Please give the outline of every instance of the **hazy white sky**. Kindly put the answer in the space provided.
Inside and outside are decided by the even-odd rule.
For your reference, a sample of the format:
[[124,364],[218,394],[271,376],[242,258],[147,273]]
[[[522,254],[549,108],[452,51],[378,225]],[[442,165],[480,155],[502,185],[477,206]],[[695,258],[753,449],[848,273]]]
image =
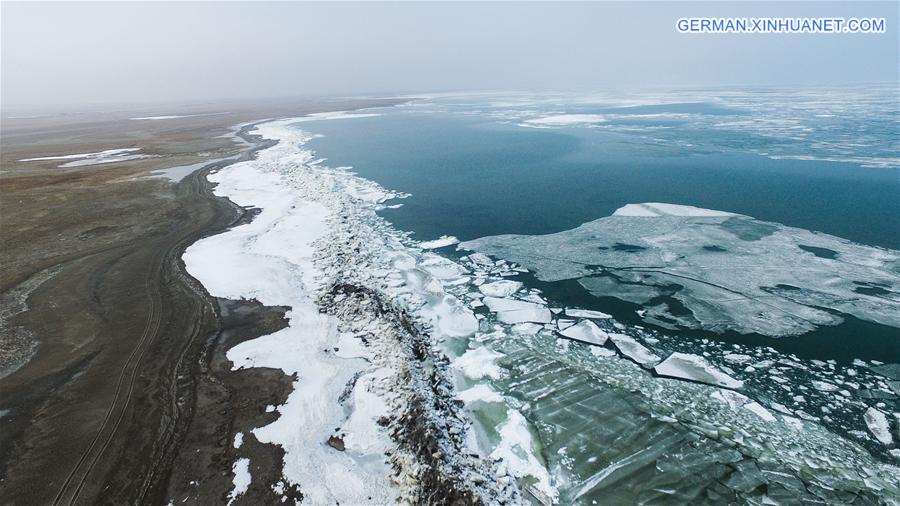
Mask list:
[[[899,80],[898,2],[845,2],[761,3],[738,2],[542,3],[286,3],[235,2],[177,3],[18,3],[2,2],[2,107],[7,108],[215,100],[226,98],[376,94],[477,89],[576,90],[643,86],[824,84]],[[675,20],[687,16],[886,16],[888,33],[863,35],[687,35],[676,33]]]

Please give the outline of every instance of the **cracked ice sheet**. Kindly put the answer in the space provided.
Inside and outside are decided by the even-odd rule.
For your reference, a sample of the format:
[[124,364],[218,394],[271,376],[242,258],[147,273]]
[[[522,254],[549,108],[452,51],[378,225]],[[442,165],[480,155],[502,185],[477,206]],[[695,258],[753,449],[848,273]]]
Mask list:
[[[313,263],[313,242],[325,234],[328,211],[323,205],[300,200],[282,179],[278,168],[310,161],[311,155],[298,149],[293,141],[298,134],[285,129],[282,121],[259,125],[258,130],[264,137],[282,140],[276,146],[259,152],[257,159],[228,166],[209,177],[211,181],[219,183],[214,192],[242,206],[261,206],[261,211],[251,222],[202,240],[189,247],[183,256],[188,272],[199,280],[214,297],[256,299],[267,306],[290,306],[288,328],[239,344],[226,352],[235,367],[273,367],[298,376],[286,403],[277,408],[281,416],[270,424],[252,431],[260,442],[281,445],[285,450],[283,474],[286,479],[300,486],[306,498],[313,503],[361,503],[369,500],[380,503],[393,502],[395,495],[388,478],[390,470],[383,460],[383,451],[388,447],[387,435],[367,439],[372,447],[351,448],[344,452],[337,452],[324,444],[335,427],[342,426],[346,417],[342,406],[336,401],[344,387],[356,373],[366,369],[367,362],[360,358],[345,358],[321,351],[330,348],[340,339],[336,319],[319,313],[313,297],[318,273]],[[365,395],[355,393],[363,411],[374,414],[380,407]]]
[[[495,340],[492,344],[505,354],[502,364],[514,364],[498,383],[504,396],[528,400],[526,414],[541,435],[542,455],[546,456],[563,504],[574,503],[573,497],[581,494],[583,504],[592,501],[631,504],[655,495],[662,502],[688,502],[700,490],[714,490],[735,503],[754,502],[765,492],[756,486],[767,482],[769,494],[777,487],[781,496],[815,498],[814,493],[835,501],[841,494],[865,492],[868,496],[897,497],[898,489],[892,478],[897,468],[879,462],[868,451],[851,441],[847,441],[816,424],[773,413],[743,394],[704,384],[652,376],[632,361],[608,358],[611,349],[595,347],[572,347],[566,350],[540,339],[513,338]],[[758,484],[746,490],[739,481],[726,483],[725,492],[717,478],[727,478],[722,472],[740,458],[749,469],[736,475]],[[615,463],[628,463],[630,454],[640,457],[633,468],[627,469]],[[557,457],[560,447],[566,447],[566,456]],[[798,481],[801,475],[810,488]],[[663,495],[660,488],[672,491]]]
[[673,314],[663,304],[649,308],[647,318],[665,317],[683,327],[778,336],[802,334],[819,326],[840,324],[844,319],[828,310],[852,315],[860,319],[900,328],[900,275],[893,266],[900,264],[900,252],[857,244],[841,238],[725,212],[671,204],[647,203],[623,206],[612,216],[589,222],[571,230],[542,236],[503,235],[486,237],[461,243],[460,248],[515,262],[531,270],[542,281],[576,280],[595,295],[624,298],[630,302],[645,303],[657,296],[669,296],[681,302],[692,314]]

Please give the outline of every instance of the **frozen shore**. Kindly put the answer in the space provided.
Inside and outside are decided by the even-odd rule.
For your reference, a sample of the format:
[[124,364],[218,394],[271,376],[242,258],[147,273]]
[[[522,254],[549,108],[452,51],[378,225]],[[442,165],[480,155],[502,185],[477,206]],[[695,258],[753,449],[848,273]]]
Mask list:
[[[267,306],[288,306],[289,327],[234,347],[227,353],[235,368],[271,367],[294,377],[294,389],[286,403],[273,407],[281,415],[275,422],[251,431],[259,441],[279,445],[285,450],[283,477],[286,485],[297,485],[311,503],[337,502],[350,504],[463,500],[468,503],[516,502],[520,498],[515,476],[492,460],[482,459],[467,436],[469,423],[456,399],[446,357],[436,352],[432,340],[473,334],[478,325],[473,313],[444,291],[428,271],[438,257],[407,245],[406,237],[392,230],[375,213],[385,201],[400,197],[346,171],[321,168],[311,152],[301,147],[311,136],[287,125],[301,121],[353,118],[358,114],[338,113],[261,124],[255,133],[280,143],[258,153],[258,159],[234,164],[208,176],[217,186],[214,193],[244,207],[257,207],[258,213],[250,222],[193,244],[183,256],[188,272],[202,282],[211,295],[231,299],[255,299]],[[235,492],[244,486],[245,477],[235,476]]]
[[[235,368],[274,367],[293,377],[293,391],[286,402],[273,408],[281,417],[252,431],[257,440],[284,448],[283,486],[298,487],[310,502],[380,503],[413,502],[554,503],[603,497],[622,473],[649,472],[648,479],[679,482],[667,493],[680,498],[694,490],[677,490],[693,470],[679,470],[659,459],[684,448],[684,440],[700,440],[696,448],[709,470],[743,476],[760,466],[753,479],[784,497],[809,494],[803,469],[811,462],[845,493],[867,497],[876,489],[897,491],[885,478],[896,468],[875,463],[858,446],[832,447],[836,437],[813,423],[816,419],[769,402],[766,406],[732,390],[744,387],[729,368],[721,370],[699,357],[685,354],[658,356],[643,345],[650,343],[601,312],[575,308],[554,308],[538,291],[506,278],[526,271],[516,264],[475,252],[455,260],[429,250],[453,246],[457,239],[448,237],[417,243],[375,213],[404,197],[343,169],[327,168],[305,144],[314,136],[301,130],[302,122],[363,118],[371,114],[333,113],[264,123],[254,132],[279,143],[259,153],[258,159],[231,165],[210,176],[218,195],[259,212],[251,222],[196,243],[183,256],[188,270],[216,297],[257,300],[266,306],[290,306],[288,328],[235,346],[227,354]],[[663,435],[656,441],[635,441],[635,453],[601,467],[588,436],[604,416],[610,425],[639,423]],[[596,394],[618,396],[637,391],[652,413],[632,413],[627,403],[581,404]],[[736,481],[715,492],[736,498],[760,498],[759,490]],[[787,473],[796,479],[776,492],[769,473]],[[574,409],[552,399],[570,394],[584,396]],[[243,487],[247,475],[235,475],[235,493]]]

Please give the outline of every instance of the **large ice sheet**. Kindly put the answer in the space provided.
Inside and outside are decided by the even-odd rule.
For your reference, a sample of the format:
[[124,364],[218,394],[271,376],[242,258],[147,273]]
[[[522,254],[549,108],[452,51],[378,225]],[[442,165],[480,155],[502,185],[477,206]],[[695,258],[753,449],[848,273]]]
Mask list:
[[[461,243],[459,247],[518,263],[534,272],[542,282],[575,279],[596,296],[610,296],[646,305],[645,320],[659,325],[782,336],[802,334],[819,326],[840,324],[842,314],[900,328],[900,252],[857,244],[841,238],[727,212],[663,203],[628,204],[611,215],[563,232],[538,236],[505,235],[486,237]],[[690,312],[678,311],[662,299],[683,305]]]

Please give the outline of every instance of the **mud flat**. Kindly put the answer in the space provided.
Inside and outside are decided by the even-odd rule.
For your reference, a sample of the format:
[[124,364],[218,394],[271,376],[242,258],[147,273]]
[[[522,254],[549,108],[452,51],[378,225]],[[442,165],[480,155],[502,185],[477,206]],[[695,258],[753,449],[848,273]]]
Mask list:
[[[0,243],[0,295],[3,299],[0,380],[0,503],[30,504],[161,503],[179,491],[176,478],[187,472],[203,483],[202,497],[225,498],[231,489],[230,477],[217,490],[215,477],[228,476],[233,466],[231,432],[243,430],[274,416],[264,406],[279,403],[289,388],[280,374],[257,370],[232,374],[224,364],[226,347],[284,326],[282,309],[212,298],[183,270],[182,251],[200,238],[240,223],[252,213],[214,196],[205,173],[249,157],[270,143],[245,133],[235,138],[233,126],[272,116],[385,105],[391,102],[310,102],[229,105],[230,113],[133,121],[150,113],[88,114],[4,121],[0,179]],[[56,157],[138,147],[146,157],[64,167]],[[275,448],[261,449],[248,442],[241,451],[259,454],[253,464],[263,467],[269,458],[273,476],[282,464]],[[198,170],[175,179],[153,172],[194,164]],[[259,497],[251,486],[246,498]]]

